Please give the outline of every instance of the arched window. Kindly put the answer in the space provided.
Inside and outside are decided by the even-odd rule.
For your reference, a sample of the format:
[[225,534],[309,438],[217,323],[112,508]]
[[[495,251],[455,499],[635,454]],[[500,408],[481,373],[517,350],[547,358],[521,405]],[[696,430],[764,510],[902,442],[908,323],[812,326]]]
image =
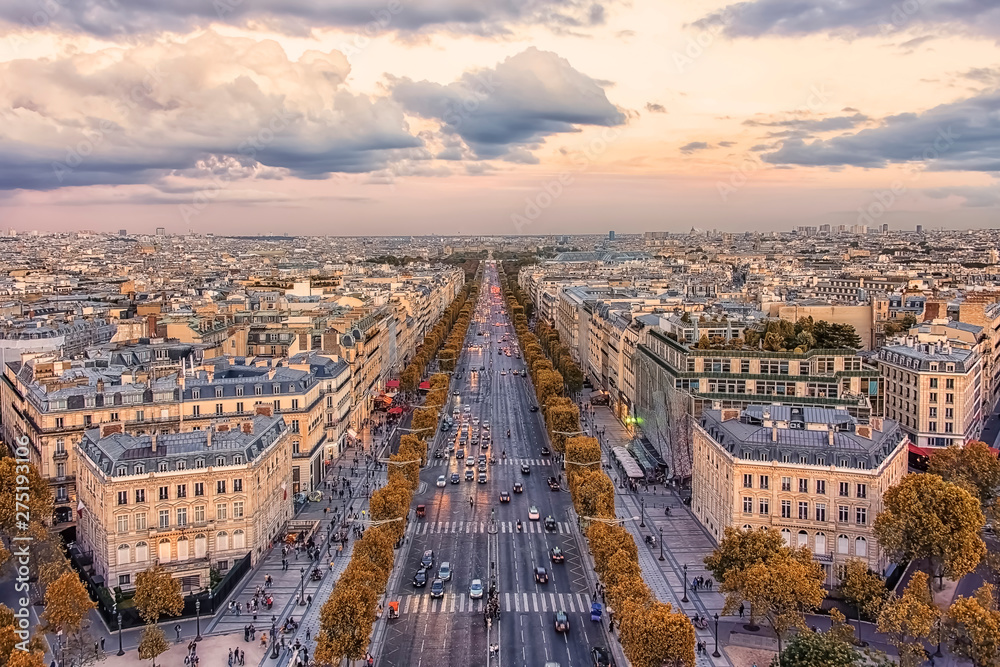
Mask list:
[[203,558],[206,554],[207,540],[205,534],[200,534],[195,537],[194,544],[194,552],[195,558]]
[[837,552],[840,554],[849,554],[849,539],[847,535],[840,534],[837,539]]
[[180,537],[177,542],[177,560],[187,560],[189,557],[189,540],[185,537]]
[[135,558],[136,562],[144,562],[148,560],[148,544],[143,541],[136,543],[135,552]]
[[814,546],[814,553],[817,555],[825,555],[827,551],[827,541],[825,533],[820,532],[815,535]]
[[171,541],[165,538],[160,540],[158,547],[158,558],[161,563],[165,563],[171,561]]
[[797,546],[799,547],[808,546],[808,533],[804,530],[800,530],[797,537]]
[[855,543],[855,555],[860,558],[864,558],[867,557],[867,540],[863,537],[857,537]]
[[782,529],[781,532],[782,537],[786,546],[792,546],[792,535],[790,529]]
[[118,547],[117,554],[117,565],[126,565],[131,562],[130,553],[130,548],[128,544],[123,544]]
[[233,543],[232,548],[235,549],[241,549],[241,550],[245,548],[245,532],[240,529],[233,532]]
[[216,551],[225,551],[229,550],[229,537],[227,532],[223,531],[216,534]]
[[753,529],[752,525],[748,524],[745,524],[743,527],[744,532],[745,531],[749,531]]

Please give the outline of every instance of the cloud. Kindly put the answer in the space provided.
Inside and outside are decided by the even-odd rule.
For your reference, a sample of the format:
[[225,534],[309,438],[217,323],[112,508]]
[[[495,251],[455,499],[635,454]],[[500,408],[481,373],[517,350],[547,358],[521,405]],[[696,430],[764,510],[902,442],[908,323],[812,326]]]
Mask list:
[[1000,6],[993,0],[912,0],[908,2],[887,2],[883,0],[751,0],[730,5],[701,19],[695,25],[701,29],[721,25],[724,34],[730,37],[799,36],[820,33],[839,33],[845,36],[889,34],[915,26],[931,26],[938,29],[971,30],[977,33],[1000,36]]
[[6,0],[0,4],[0,20],[16,26],[31,24],[106,37],[130,34],[167,32],[184,33],[215,24],[226,24],[244,27],[262,26],[282,33],[304,35],[316,28],[342,28],[358,30],[367,36],[389,31],[411,32],[437,30],[484,35],[510,34],[518,26],[542,25],[561,31],[600,25],[606,21],[606,6],[593,0],[406,0],[204,0],[167,0],[150,2],[146,0]]
[[667,109],[662,105],[658,103],[654,103],[650,102],[645,105],[646,110],[652,113],[667,113]]
[[734,146],[736,142],[730,141],[722,141],[717,144],[721,147],[725,147],[726,148]]
[[922,190],[926,195],[934,199],[943,199],[951,197],[957,197],[963,199],[962,206],[966,208],[991,208],[1000,206],[1000,187],[994,186],[979,187],[975,186],[954,186],[952,187],[929,188]]
[[708,149],[710,147],[708,143],[699,141],[697,142],[691,142],[683,146],[679,149],[682,153],[686,154],[690,154],[696,151]]
[[858,113],[851,116],[843,116],[814,119],[797,119],[765,120],[747,119],[743,124],[747,126],[778,127],[783,127],[804,132],[823,132],[850,129],[856,125],[869,120],[868,116]]
[[1000,116],[996,113],[1000,105],[1000,92],[991,92],[964,100],[937,106],[921,113],[906,113],[886,118],[876,127],[809,143],[798,137],[785,140],[778,149],[761,157],[768,163],[837,167],[850,166],[881,168],[891,164],[913,163],[932,170],[1000,172]]
[[514,162],[533,163],[537,161],[531,154],[551,135],[578,131],[581,125],[613,126],[625,123],[625,115],[608,101],[604,91],[594,80],[576,70],[564,58],[532,47],[500,63],[494,68],[465,74],[458,81],[445,85],[428,81],[414,81],[408,78],[390,78],[389,86],[393,100],[415,115],[440,122],[444,137],[459,137],[472,152],[475,159],[501,159]]
[[296,177],[322,179],[336,172],[358,173],[382,169],[393,162],[412,158],[423,142],[409,132],[403,110],[390,99],[354,94],[344,84],[351,68],[341,52],[306,51],[293,62],[276,42],[224,37],[209,31],[185,43],[165,42],[46,59],[9,61],[0,65],[0,96],[4,130],[0,137],[0,189],[48,190],[65,186],[152,183],[172,174],[235,179]]

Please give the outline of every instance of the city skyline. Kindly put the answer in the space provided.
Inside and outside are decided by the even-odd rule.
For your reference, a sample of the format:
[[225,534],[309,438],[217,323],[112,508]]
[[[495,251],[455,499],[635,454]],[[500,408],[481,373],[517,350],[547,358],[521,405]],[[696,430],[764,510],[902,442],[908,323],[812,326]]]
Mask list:
[[896,7],[870,1],[814,3],[807,14],[785,0],[677,4],[666,9],[656,3],[514,2],[490,6],[459,0],[443,3],[361,0],[333,7],[226,1],[149,9],[130,2],[42,6],[25,0],[0,8],[0,87],[7,118],[1,179],[4,227],[60,232],[81,229],[253,234],[273,232],[276,219],[290,234],[514,234],[635,233],[651,229],[783,230],[802,225],[889,224],[891,229],[988,227],[1000,197],[994,182],[1000,10],[983,3],[924,3]]

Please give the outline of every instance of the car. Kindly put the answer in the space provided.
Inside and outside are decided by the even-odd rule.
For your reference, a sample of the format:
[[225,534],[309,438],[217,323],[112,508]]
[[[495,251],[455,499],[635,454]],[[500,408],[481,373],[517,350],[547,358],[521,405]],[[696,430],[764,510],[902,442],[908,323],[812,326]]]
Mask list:
[[458,484],[460,481],[460,475],[457,473],[452,473],[451,476],[450,480],[451,484]]
[[545,584],[548,580],[548,574],[546,568],[537,566],[533,569],[534,579],[536,583]]
[[520,468],[522,473],[528,475],[526,474],[530,474],[530,467],[527,463],[522,463]]
[[549,456],[551,452],[549,448],[543,446],[540,451],[541,456]]
[[456,458],[459,459],[464,459],[466,454],[464,448],[459,448],[456,453]]
[[533,413],[536,412],[538,412],[539,408],[539,407],[535,405],[531,405],[533,406],[530,406],[529,411]]
[[481,444],[480,447],[483,452],[488,451],[488,450],[490,446],[489,442],[484,440]]
[[519,482],[515,482],[513,486],[513,492],[516,493],[522,493],[523,491],[523,485]]
[[463,409],[463,410],[466,414],[471,413],[471,406],[469,405],[465,405]]
[[414,587],[422,587],[426,586],[427,582],[427,568],[420,568],[415,574],[413,579],[413,583]]
[[422,567],[427,568],[432,568],[434,561],[434,551],[429,549],[424,551],[422,556],[421,563]]
[[430,598],[442,598],[444,594],[444,584],[443,580],[439,578],[435,578],[431,583],[430,592]]
[[437,487],[442,487],[446,486],[447,481],[445,476],[444,475],[440,475],[437,479],[436,484]]
[[443,423],[440,428],[441,432],[446,432],[451,429],[450,428],[450,424],[446,423]]
[[485,366],[480,366],[480,371],[484,371],[486,370]]
[[560,491],[560,485],[556,477],[550,477],[546,480],[551,491]]
[[434,458],[438,459],[443,458],[444,454],[441,449],[437,449],[434,454]]
[[469,455],[466,459],[466,463],[464,464],[468,467],[471,467],[476,465],[476,461],[474,457]]
[[540,519],[540,514],[538,508],[533,505],[529,507],[528,516],[529,520],[536,521]]
[[483,461],[478,464],[477,468],[479,472],[486,472],[487,468],[487,465],[485,461]]
[[562,610],[558,610],[554,616],[554,627],[557,632],[568,632],[570,624],[567,613]]
[[564,554],[558,546],[554,547],[550,550],[550,557],[553,563],[564,563],[565,559]]
[[483,429],[487,430],[487,431],[491,429],[490,422],[488,421],[483,421],[482,424]]
[[469,594],[471,599],[482,599],[484,592],[482,581],[479,579],[475,579],[471,581]]
[[479,417],[474,417],[472,420],[473,427],[474,426],[478,426],[480,422],[480,421]]
[[485,484],[487,481],[487,476],[486,472],[480,472],[478,476],[478,483],[481,484]]
[[615,667],[610,656],[610,652],[605,648],[596,646],[592,648],[591,653],[594,667]]
[[438,578],[443,581],[449,581],[452,577],[452,571],[450,567],[450,562],[445,561],[440,564],[438,572]]
[[544,525],[545,530],[550,531],[556,531],[557,525],[553,517],[550,515],[545,518]]
[[452,392],[452,394],[454,397],[458,397],[460,396],[460,392],[456,390]]
[[502,503],[509,503],[511,499],[510,494],[506,491],[501,491],[499,494],[499,501]]
[[506,376],[506,370],[501,370],[500,376]]
[[475,477],[475,472],[471,469],[466,469],[465,476],[465,480],[468,481],[474,481]]
[[512,372],[513,375],[519,375],[519,371],[516,369],[515,368]]

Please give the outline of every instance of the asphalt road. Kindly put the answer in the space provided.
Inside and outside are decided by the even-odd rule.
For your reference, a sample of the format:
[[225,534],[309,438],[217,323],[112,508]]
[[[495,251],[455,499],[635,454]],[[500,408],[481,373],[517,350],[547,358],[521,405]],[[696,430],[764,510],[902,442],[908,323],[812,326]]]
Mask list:
[[[580,556],[585,543],[567,511],[572,504],[567,490],[551,491],[546,477],[565,474],[540,451],[548,444],[541,413],[528,410],[535,401],[530,379],[523,379],[524,360],[497,352],[499,347],[517,343],[501,293],[494,298],[490,287],[497,284],[496,271],[489,266],[474,320],[452,386],[461,395],[450,397],[449,414],[456,406],[462,415],[467,405],[471,413],[461,423],[467,436],[472,418],[490,422],[493,439],[488,450],[468,445],[465,453],[497,458],[487,465],[487,482],[465,481],[465,470],[474,469],[448,452],[448,446],[458,438],[458,428],[437,435],[432,446],[442,451],[444,458],[432,458],[420,477],[423,482],[414,502],[426,506],[426,517],[414,519],[408,529],[409,545],[389,586],[388,600],[399,600],[400,618],[387,621],[378,664],[396,667],[482,666],[541,667],[551,661],[563,667],[591,665],[590,646],[608,644],[603,625],[590,620],[591,588]],[[416,588],[412,581],[425,550],[434,550],[434,577],[442,562],[449,562],[453,574],[440,599],[430,598],[431,583]],[[483,610],[494,573],[502,613],[487,629]],[[567,634],[554,631],[555,611],[566,611],[571,626]],[[470,584],[480,578],[487,593],[482,599],[470,599]],[[558,546],[566,556],[564,564],[552,564],[549,550]],[[534,580],[534,567],[545,567],[550,579],[542,585]],[[556,521],[555,531],[545,531],[543,523],[549,515]],[[489,644],[500,644],[500,656],[489,658]],[[529,520],[529,506],[538,507],[540,520]],[[500,491],[510,492],[510,503],[499,503]],[[445,487],[435,485],[440,474],[446,477]],[[459,473],[461,482],[450,483],[451,473]],[[512,492],[516,481],[523,485],[523,493]],[[529,465],[529,474],[522,473],[521,463]],[[490,332],[488,337],[476,335],[478,331]],[[520,518],[524,530],[515,529]]]

